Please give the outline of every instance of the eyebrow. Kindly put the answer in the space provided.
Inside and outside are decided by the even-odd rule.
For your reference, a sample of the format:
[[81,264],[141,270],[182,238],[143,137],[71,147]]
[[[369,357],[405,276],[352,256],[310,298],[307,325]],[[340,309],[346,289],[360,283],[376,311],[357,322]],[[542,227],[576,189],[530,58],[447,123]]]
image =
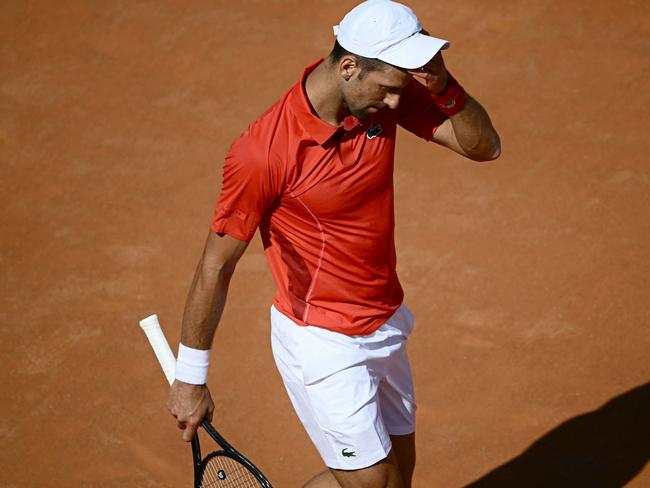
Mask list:
[[380,83],[381,86],[387,89],[396,90],[402,90],[412,82],[413,78],[412,76],[409,76],[409,78],[405,80],[403,85],[401,84],[399,85],[387,83]]
[[388,91],[400,91],[404,89],[406,85],[404,86],[399,86],[391,85],[381,84],[382,88],[383,88]]

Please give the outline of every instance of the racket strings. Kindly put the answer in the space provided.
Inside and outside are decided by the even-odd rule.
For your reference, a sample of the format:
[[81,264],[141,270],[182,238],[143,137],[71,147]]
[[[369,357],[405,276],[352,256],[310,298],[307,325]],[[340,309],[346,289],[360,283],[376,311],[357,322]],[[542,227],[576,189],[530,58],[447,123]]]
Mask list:
[[203,488],[259,488],[261,484],[250,471],[240,463],[229,457],[225,456],[215,456],[210,459],[205,466],[201,486]]

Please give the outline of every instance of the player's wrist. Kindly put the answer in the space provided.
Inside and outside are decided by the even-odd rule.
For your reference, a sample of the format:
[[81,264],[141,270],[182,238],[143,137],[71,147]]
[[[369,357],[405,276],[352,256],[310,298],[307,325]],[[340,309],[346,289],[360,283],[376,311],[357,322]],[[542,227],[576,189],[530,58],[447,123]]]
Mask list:
[[463,109],[467,96],[465,91],[455,78],[449,73],[447,73],[447,82],[444,89],[438,93],[433,93],[432,98],[438,106],[440,110],[448,116],[454,115]]
[[189,384],[198,385],[202,385],[206,383],[207,379],[210,355],[210,350],[202,350],[189,347],[179,343],[175,375],[175,379]]

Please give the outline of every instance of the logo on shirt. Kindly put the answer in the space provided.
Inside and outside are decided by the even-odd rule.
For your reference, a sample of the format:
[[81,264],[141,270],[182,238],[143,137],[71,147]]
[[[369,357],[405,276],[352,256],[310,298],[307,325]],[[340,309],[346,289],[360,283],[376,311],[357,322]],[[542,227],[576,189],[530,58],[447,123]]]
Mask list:
[[368,139],[372,139],[376,137],[383,132],[383,127],[379,124],[372,126],[368,129],[366,134]]
[[355,451],[348,451],[348,448],[344,448],[341,452],[342,456],[347,457],[356,457]]

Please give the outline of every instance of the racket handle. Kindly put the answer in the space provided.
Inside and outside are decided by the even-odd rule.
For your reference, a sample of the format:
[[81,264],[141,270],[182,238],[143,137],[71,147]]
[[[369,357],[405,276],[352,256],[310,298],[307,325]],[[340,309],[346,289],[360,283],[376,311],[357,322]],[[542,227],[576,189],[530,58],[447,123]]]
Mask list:
[[146,335],[153,350],[170,385],[174,382],[175,378],[176,359],[162,330],[157,315],[153,314],[139,322],[140,326]]

